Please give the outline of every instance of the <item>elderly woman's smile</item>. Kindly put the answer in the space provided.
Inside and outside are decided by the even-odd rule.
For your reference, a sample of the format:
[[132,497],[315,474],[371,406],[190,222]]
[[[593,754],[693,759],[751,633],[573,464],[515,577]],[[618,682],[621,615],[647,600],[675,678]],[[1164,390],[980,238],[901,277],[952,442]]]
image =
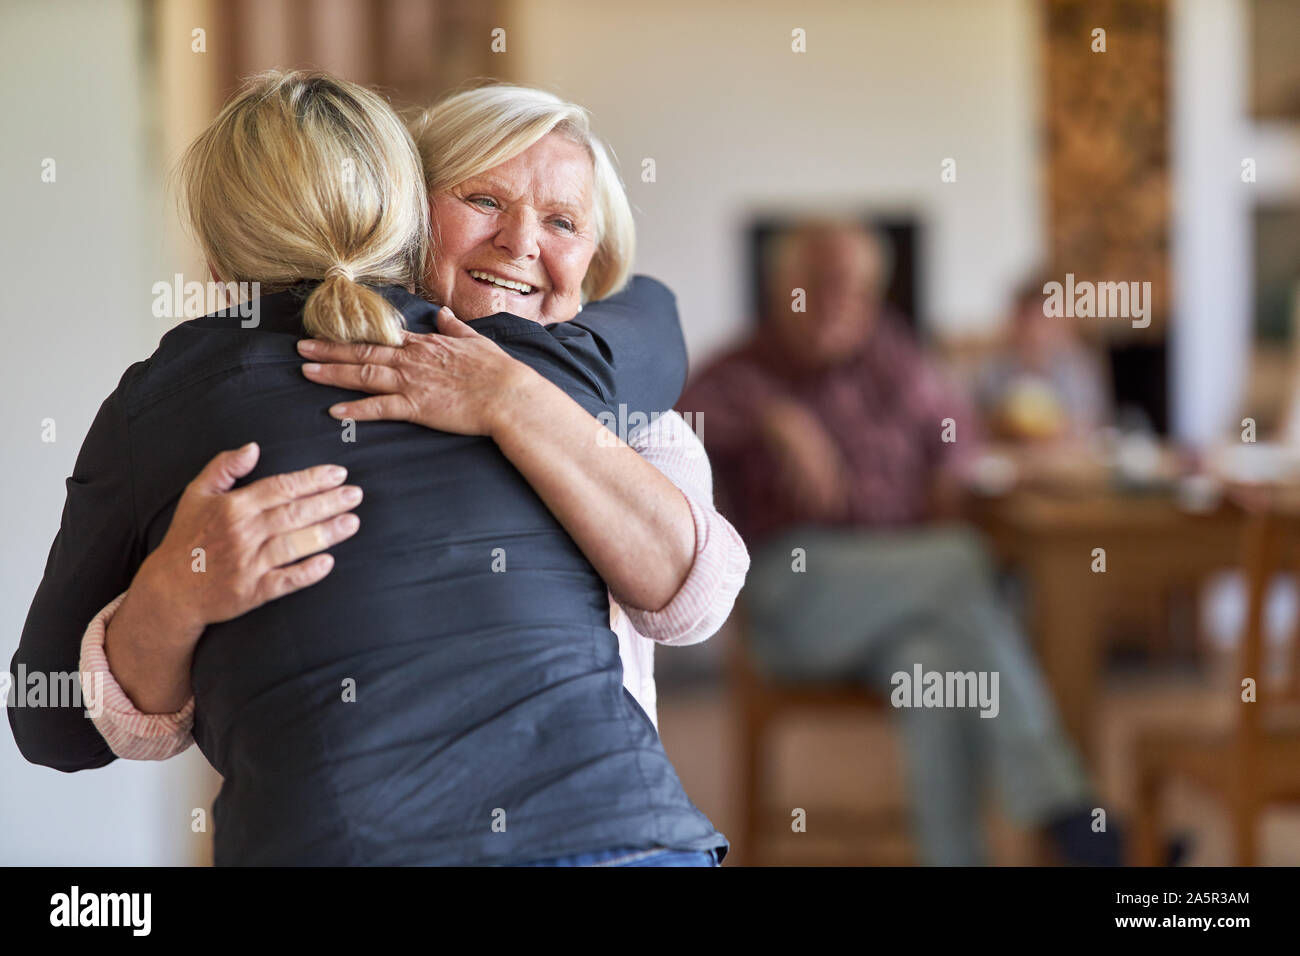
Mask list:
[[533,285],[517,280],[513,280],[485,271],[470,269],[469,273],[472,278],[479,282],[504,288],[523,295],[532,294],[536,289]]
[[468,320],[504,311],[545,324],[573,319],[581,306],[582,285],[596,248],[593,196],[593,163],[585,147],[554,131],[520,154],[431,197],[435,252],[428,283],[435,299],[446,304],[461,318]]

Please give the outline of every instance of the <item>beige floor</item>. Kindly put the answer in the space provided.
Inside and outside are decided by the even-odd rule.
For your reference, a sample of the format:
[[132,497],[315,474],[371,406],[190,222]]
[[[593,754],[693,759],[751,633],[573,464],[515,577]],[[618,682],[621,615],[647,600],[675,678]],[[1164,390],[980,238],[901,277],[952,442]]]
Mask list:
[[[867,808],[902,806],[900,754],[887,720],[869,716],[843,719],[799,718],[774,736],[780,771],[772,801],[781,806],[828,805],[832,807]],[[676,691],[661,685],[658,707],[662,738],[692,800],[732,840],[738,831],[733,797],[734,789],[732,730],[722,687]],[[1130,799],[1129,745],[1135,727],[1153,720],[1179,720],[1208,710],[1207,691],[1192,678],[1113,678],[1109,679],[1098,714],[1099,750],[1098,784],[1108,805],[1125,815]],[[1166,794],[1166,818],[1170,827],[1187,831],[1195,842],[1186,866],[1231,865],[1231,850],[1224,813],[1211,796],[1176,781]],[[807,833],[790,837],[784,846],[799,856],[777,855],[778,861],[838,864],[912,863],[910,843],[904,829],[855,847],[832,835],[818,837],[815,817],[810,819]],[[1283,807],[1270,811],[1263,825],[1262,861],[1268,865],[1300,865],[1300,807]],[[1035,862],[1033,838],[998,819],[994,809],[990,822],[990,841],[997,864],[1022,865]]]

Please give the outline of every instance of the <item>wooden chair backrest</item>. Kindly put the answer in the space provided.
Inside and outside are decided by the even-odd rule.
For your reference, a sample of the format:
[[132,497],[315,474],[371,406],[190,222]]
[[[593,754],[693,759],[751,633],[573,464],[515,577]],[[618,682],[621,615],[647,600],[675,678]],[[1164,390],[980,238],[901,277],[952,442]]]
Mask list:
[[1300,514],[1271,512],[1250,515],[1246,523],[1243,542],[1243,561],[1247,582],[1247,614],[1244,633],[1238,649],[1238,681],[1252,678],[1255,682],[1256,702],[1240,708],[1241,730],[1250,737],[1257,733],[1261,720],[1276,710],[1300,705],[1300,613],[1290,629],[1288,644],[1282,650],[1285,667],[1280,681],[1272,670],[1273,656],[1270,652],[1267,631],[1267,606],[1270,588],[1277,575],[1284,572],[1294,575],[1300,580]]

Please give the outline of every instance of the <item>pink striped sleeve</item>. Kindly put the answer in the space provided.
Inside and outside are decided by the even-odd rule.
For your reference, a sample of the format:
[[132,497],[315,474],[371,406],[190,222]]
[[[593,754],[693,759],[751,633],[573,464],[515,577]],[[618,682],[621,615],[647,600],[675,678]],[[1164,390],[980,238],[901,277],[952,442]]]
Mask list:
[[193,723],[194,697],[190,698],[180,711],[170,714],[145,714],[136,708],[111,674],[104,649],[104,642],[108,624],[126,596],[126,591],[91,619],[82,641],[80,665],[83,683],[90,677],[101,690],[102,705],[91,720],[118,757],[139,760],[163,760],[182,752],[194,742],[191,733]]
[[677,412],[670,412],[629,436],[628,443],[681,490],[689,505],[696,532],[695,558],[685,581],[668,605],[658,611],[639,610],[620,600],[632,626],[641,635],[665,645],[686,645],[700,642],[715,634],[729,616],[750,564],[745,544],[730,523],[713,506],[711,469],[701,441]]

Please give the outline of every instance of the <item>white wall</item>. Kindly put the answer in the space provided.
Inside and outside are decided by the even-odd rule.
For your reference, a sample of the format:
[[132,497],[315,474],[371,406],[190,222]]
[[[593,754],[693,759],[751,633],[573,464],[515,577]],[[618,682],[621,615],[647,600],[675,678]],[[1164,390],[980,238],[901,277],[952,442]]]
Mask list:
[[[744,228],[747,215],[757,210],[918,210],[927,220],[924,301],[937,331],[987,331],[995,324],[1014,284],[1037,256],[1042,235],[1035,155],[1037,23],[1029,0],[918,0],[911,2],[702,3],[691,0],[660,0],[652,4],[616,4],[594,0],[520,0],[510,7],[507,54],[511,76],[573,98],[593,111],[598,132],[615,146],[638,216],[639,268],[665,279],[678,293],[694,362],[729,340],[745,322]],[[941,184],[940,165],[945,156],[957,159],[957,183]],[[642,183],[639,174],[645,156],[657,161],[657,183]],[[791,30],[806,30],[807,53],[791,53]]]
[[[0,143],[0,312],[5,342],[7,411],[0,419],[0,451],[5,479],[0,545],[0,667],[7,669],[60,519],[65,484],[82,440],[101,401],[112,391],[127,365],[150,354],[163,330],[150,314],[151,283],[168,274],[159,237],[164,214],[160,173],[151,162],[152,145],[141,4],[125,0],[45,3],[29,0],[0,6],[0,113],[5,121]],[[206,838],[190,834],[189,807],[208,806],[210,783],[197,750],[164,766],[119,761],[108,768],[69,775],[26,763],[18,752],[5,717],[0,720],[0,864],[178,864],[201,858]],[[56,161],[56,182],[41,183],[41,161],[48,156]],[[56,442],[43,444],[41,421],[55,419]]]
[[1240,161],[1246,155],[1247,41],[1242,5],[1236,0],[1182,0],[1172,8],[1171,33],[1173,73],[1172,92],[1173,182],[1174,204],[1171,241],[1175,317],[1171,332],[1173,430],[1180,436],[1202,446],[1223,435],[1239,407],[1249,363],[1250,337],[1250,187],[1240,181]]
[[[1180,0],[1172,6],[1171,39],[1173,54],[1172,111],[1174,212],[1172,226],[1175,319],[1171,329],[1174,433],[1192,443],[1202,446],[1237,433],[1251,358],[1253,251],[1252,211],[1256,203],[1300,196],[1300,138],[1295,127],[1253,122],[1248,114],[1248,8],[1245,0]],[[1257,182],[1246,183],[1241,180],[1242,159],[1256,160]]]

